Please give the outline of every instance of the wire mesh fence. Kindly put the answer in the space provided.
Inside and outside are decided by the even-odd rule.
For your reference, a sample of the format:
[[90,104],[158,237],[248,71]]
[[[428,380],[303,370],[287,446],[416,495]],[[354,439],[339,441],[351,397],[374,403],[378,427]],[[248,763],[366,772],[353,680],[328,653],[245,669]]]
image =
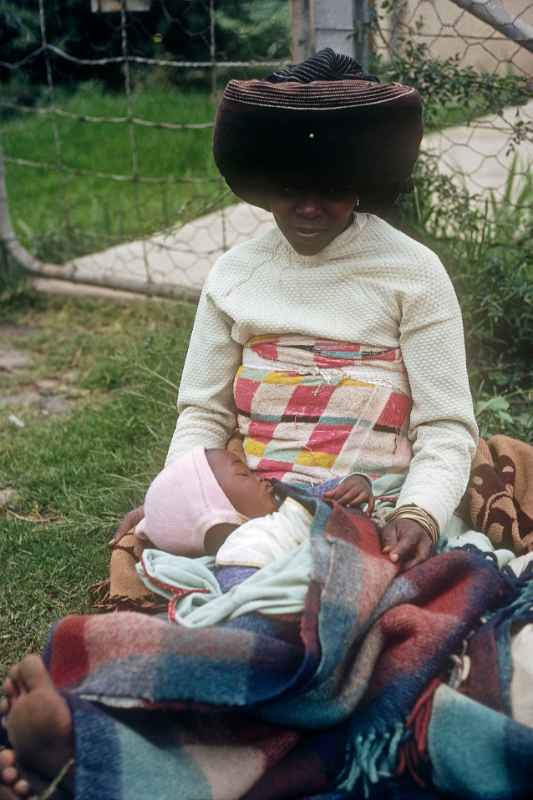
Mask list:
[[[6,250],[28,269],[40,275],[162,295],[197,295],[213,262],[226,248],[271,226],[270,214],[236,202],[217,174],[209,153],[217,96],[228,77],[260,77],[290,58],[291,18],[288,0],[91,0],[39,0],[30,0],[22,7],[12,0],[0,0],[0,89],[0,145],[4,160],[0,171],[0,237]],[[533,158],[533,105],[527,94],[533,59],[526,35],[533,22],[533,0],[494,2],[524,34],[524,41],[515,41],[450,0],[378,0],[365,6],[363,23],[346,32],[348,41],[366,35],[371,68],[389,78],[417,84],[428,99],[428,129],[423,148],[436,158],[439,167],[479,202],[509,189],[509,174],[514,182],[509,201],[521,202]],[[312,3],[307,2],[306,30],[313,32]]]

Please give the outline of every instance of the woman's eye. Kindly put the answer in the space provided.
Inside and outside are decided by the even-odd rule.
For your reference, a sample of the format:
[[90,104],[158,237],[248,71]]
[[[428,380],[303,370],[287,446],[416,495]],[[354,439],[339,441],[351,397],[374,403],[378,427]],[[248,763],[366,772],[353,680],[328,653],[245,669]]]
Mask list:
[[352,195],[354,191],[347,187],[331,187],[327,189],[327,193],[330,198],[335,198],[335,199],[339,198],[343,199]]

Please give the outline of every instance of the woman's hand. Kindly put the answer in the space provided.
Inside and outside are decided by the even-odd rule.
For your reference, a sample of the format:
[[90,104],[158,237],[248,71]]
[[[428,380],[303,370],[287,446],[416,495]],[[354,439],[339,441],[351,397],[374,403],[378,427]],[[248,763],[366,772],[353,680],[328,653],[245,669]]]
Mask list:
[[402,572],[426,560],[432,554],[433,548],[432,542],[423,527],[415,521],[407,518],[398,518],[384,526],[380,533],[383,553],[388,553],[391,561],[400,563]]
[[119,541],[122,537],[138,524],[144,517],[144,506],[142,505],[128,512],[121,521],[110,543],[110,544],[114,544]]
[[327,500],[334,500],[343,506],[350,507],[354,507],[359,506],[364,503],[368,503],[368,513],[371,514],[374,507],[374,499],[370,482],[368,479],[361,475],[354,475],[346,478],[339,483],[335,488],[324,493],[323,497]]

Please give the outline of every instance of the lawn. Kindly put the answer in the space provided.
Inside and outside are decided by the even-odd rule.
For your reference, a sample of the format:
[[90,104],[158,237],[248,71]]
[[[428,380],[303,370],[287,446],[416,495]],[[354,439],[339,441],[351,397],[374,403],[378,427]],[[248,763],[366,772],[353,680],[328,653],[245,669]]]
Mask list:
[[[96,83],[85,83],[73,94],[60,93],[56,105],[70,116],[36,113],[48,106],[35,106],[34,111],[20,112],[0,125],[0,136],[6,160],[7,187],[13,224],[21,241],[43,260],[62,262],[73,256],[96,251],[110,245],[154,232],[201,215],[223,202],[224,188],[212,161],[211,152],[212,128],[170,129],[112,122],[85,122],[85,117],[121,118],[129,115],[126,95],[106,92]],[[171,84],[167,87],[140,88],[131,97],[131,112],[133,117],[156,123],[211,123],[214,111],[208,92],[179,90]],[[101,177],[96,174],[121,176],[140,175],[140,182]],[[37,162],[52,166],[41,168],[18,163],[10,159]],[[147,183],[142,179],[156,179]]]
[[[10,346],[32,358],[31,364],[0,373],[0,397],[41,393],[41,403],[3,408],[0,417],[0,489],[13,488],[17,494],[0,513],[0,559],[4,569],[0,602],[0,674],[26,651],[42,649],[50,623],[62,615],[88,609],[88,586],[105,577],[110,554],[107,543],[122,514],[142,500],[147,484],[162,464],[175,423],[176,384],[179,378],[195,309],[193,304],[161,301],[142,301],[123,305],[101,300],[71,300],[21,293],[18,304],[3,306],[0,339],[3,348]],[[45,413],[51,395],[62,400],[62,414]],[[9,422],[12,413],[25,427]]]

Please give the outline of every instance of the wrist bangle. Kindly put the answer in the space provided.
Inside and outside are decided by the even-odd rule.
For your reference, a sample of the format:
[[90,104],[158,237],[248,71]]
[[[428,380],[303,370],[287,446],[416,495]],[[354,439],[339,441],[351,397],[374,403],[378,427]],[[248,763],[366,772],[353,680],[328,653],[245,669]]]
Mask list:
[[440,535],[439,525],[430,513],[413,504],[398,507],[388,517],[387,522],[391,522],[397,519],[410,519],[418,523],[429,537],[433,545],[437,545]]

